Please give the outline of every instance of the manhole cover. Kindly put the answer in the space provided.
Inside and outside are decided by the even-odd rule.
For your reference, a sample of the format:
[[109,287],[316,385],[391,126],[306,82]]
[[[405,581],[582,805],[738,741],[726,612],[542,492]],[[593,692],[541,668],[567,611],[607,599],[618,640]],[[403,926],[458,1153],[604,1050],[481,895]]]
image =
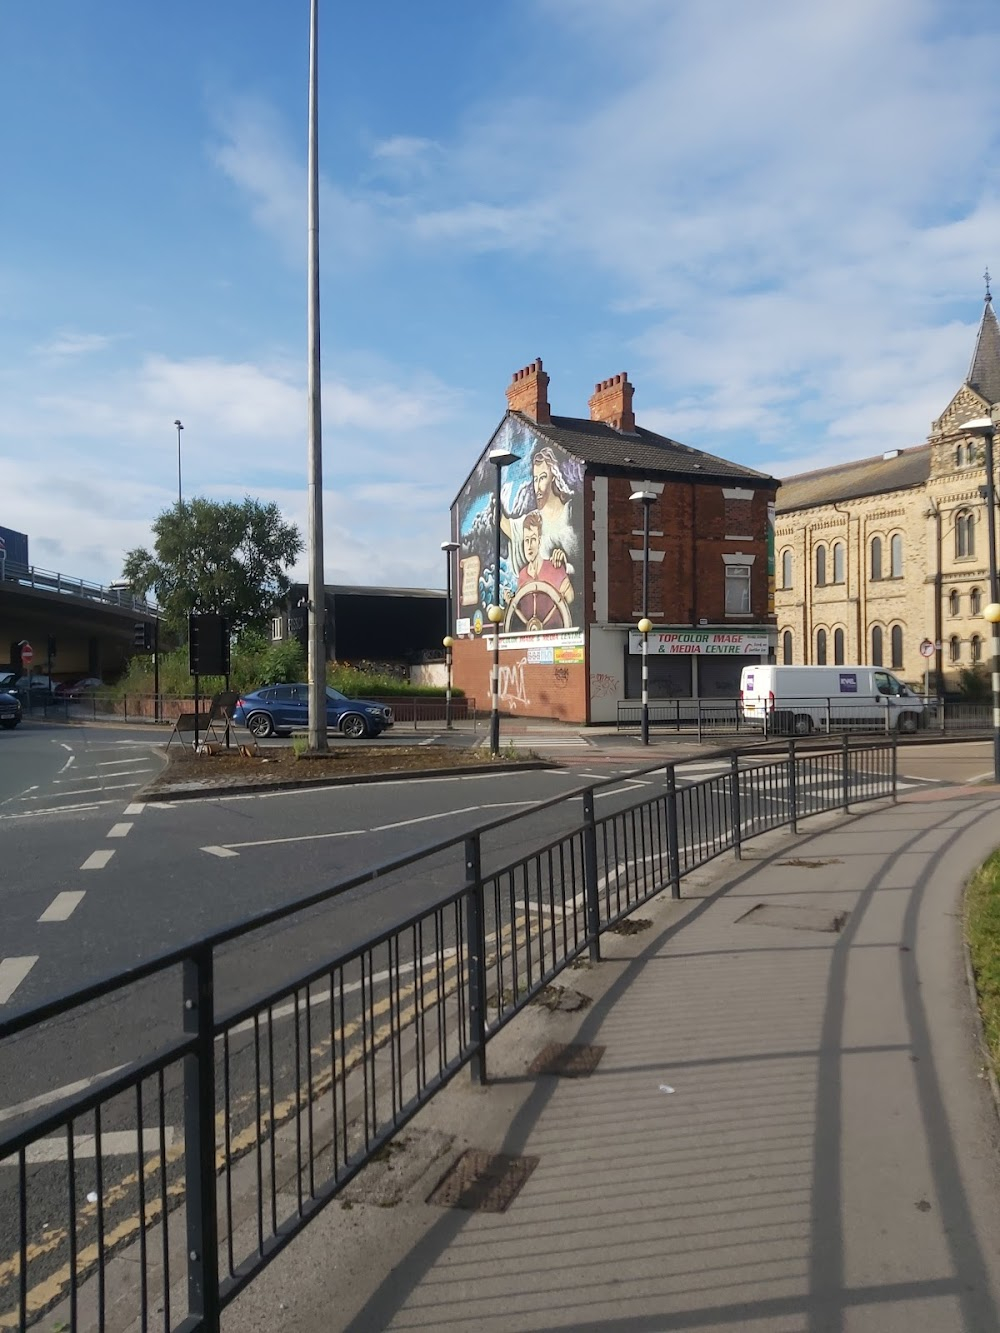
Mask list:
[[553,1043],[544,1047],[528,1067],[529,1074],[545,1074],[570,1077],[585,1077],[593,1072],[603,1055],[606,1047],[595,1045],[573,1044],[557,1044]]
[[532,1003],[546,1008],[553,1012],[561,1011],[566,1012],[576,1012],[589,1006],[591,1002],[591,997],[570,988],[550,985],[543,988],[535,997]]
[[849,912],[822,907],[761,904],[756,905],[738,919],[739,922],[792,929],[834,933],[840,933],[849,916]]
[[532,1156],[512,1156],[490,1153],[482,1150],[468,1149],[458,1158],[428,1198],[427,1203],[450,1208],[459,1208],[470,1211],[504,1212],[515,1198],[537,1165],[539,1158]]
[[642,932],[650,928],[652,924],[651,920],[638,918],[626,918],[608,928],[608,933],[624,936],[631,936]]

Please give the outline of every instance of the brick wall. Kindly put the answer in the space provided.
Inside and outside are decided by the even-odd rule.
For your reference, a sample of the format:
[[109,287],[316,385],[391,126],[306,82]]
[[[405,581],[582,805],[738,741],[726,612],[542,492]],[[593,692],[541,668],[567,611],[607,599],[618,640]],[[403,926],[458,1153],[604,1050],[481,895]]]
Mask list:
[[[500,650],[501,681],[501,711],[505,716],[549,718],[572,722],[585,722],[587,714],[587,679],[585,663],[529,663],[527,650]],[[478,711],[482,714],[491,711],[490,672],[494,655],[480,639],[456,641],[453,651],[453,675],[455,685],[476,698]]]

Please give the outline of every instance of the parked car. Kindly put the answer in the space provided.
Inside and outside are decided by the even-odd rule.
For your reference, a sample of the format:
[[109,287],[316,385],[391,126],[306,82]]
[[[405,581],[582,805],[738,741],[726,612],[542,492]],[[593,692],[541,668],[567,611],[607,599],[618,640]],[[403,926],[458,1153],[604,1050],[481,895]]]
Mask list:
[[22,706],[16,691],[16,684],[12,682],[8,687],[0,683],[0,727],[7,729],[14,729],[22,721]]
[[105,684],[100,678],[86,677],[70,682],[61,682],[55,685],[54,692],[60,699],[69,702],[76,701],[84,694],[100,690],[105,688]]
[[0,691],[17,693],[17,678],[14,672],[10,671],[2,671],[0,674]]
[[[288,734],[294,729],[301,730],[308,726],[308,685],[303,683],[267,686],[239,698],[233,712],[234,721],[244,724],[255,737],[262,738],[281,733]],[[365,700],[355,700],[328,686],[326,690],[327,706],[327,725],[354,739],[377,736],[393,724],[392,710],[384,705]]]
[[21,676],[17,683],[17,690],[23,695],[29,695],[33,698],[54,694],[56,683],[48,675],[40,674],[26,675]]

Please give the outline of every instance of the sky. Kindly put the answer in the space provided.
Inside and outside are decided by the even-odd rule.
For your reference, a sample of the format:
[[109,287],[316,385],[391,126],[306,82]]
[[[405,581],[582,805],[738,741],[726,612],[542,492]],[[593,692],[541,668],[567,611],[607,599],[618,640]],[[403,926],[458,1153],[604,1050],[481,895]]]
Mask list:
[[[763,0],[419,0],[353,5],[320,0],[320,201],[325,566],[327,582],[443,587],[449,506],[504,413],[511,373],[541,355],[555,414],[586,417],[595,381],[628,371],[638,424],[776,476],[922,443],[969,369],[989,265],[1000,289],[1000,9],[993,0]],[[177,419],[181,419],[184,498],[273,500],[306,534],[306,260],[308,0],[179,0],[156,6],[125,0],[0,1],[0,525],[28,532],[33,565],[105,584],[119,577],[125,551],[152,543],[151,522],[177,499]]]

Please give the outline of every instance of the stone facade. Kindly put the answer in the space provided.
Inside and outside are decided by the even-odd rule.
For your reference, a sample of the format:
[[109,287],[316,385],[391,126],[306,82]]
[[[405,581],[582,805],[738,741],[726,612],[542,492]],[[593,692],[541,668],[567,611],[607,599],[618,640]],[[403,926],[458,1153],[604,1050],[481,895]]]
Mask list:
[[[776,562],[777,662],[805,663],[840,662],[885,665],[917,688],[955,689],[962,668],[987,665],[989,632],[980,612],[990,599],[983,437],[964,429],[965,422],[989,416],[1000,398],[1000,332],[988,293],[969,376],[933,426],[925,445],[787,479],[778,493],[775,534]],[[921,656],[920,645],[925,639],[935,646],[930,657]]]

